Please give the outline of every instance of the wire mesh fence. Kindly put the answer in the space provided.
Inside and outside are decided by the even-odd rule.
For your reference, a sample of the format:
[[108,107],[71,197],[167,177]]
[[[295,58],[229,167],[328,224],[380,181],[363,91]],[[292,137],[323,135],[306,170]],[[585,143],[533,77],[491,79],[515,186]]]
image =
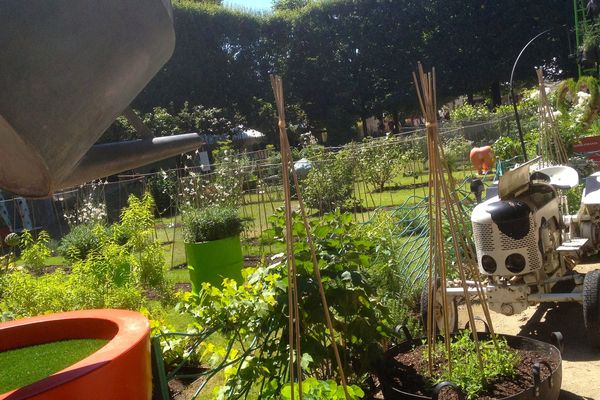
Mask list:
[[[283,205],[283,186],[279,153],[273,148],[252,152],[235,152],[231,149],[221,154],[215,163],[210,165],[197,164],[194,157],[185,158],[187,163],[178,168],[142,174],[136,173],[121,175],[110,180],[94,182],[55,194],[52,198],[41,200],[25,200],[17,198],[0,199],[0,211],[7,231],[34,230],[46,229],[56,240],[67,233],[71,225],[100,221],[109,224],[117,220],[130,195],[140,196],[148,190],[156,200],[157,236],[170,247],[172,254],[181,252],[181,213],[187,207],[204,207],[211,204],[235,206],[248,223],[243,238],[248,253],[274,252],[273,244],[262,235],[270,226],[269,218]],[[427,194],[427,179],[424,129],[417,128],[408,133],[373,139],[340,147],[308,147],[295,153],[295,168],[300,178],[301,189],[315,219],[336,207],[351,213],[357,222],[366,223],[379,211],[406,207],[421,210],[419,205]],[[471,143],[465,139],[465,135],[474,142],[501,135],[506,128],[506,117],[484,123],[442,125],[442,137],[448,140],[448,154],[456,177],[460,182],[474,174],[467,160]],[[171,264],[181,261],[172,255]],[[30,207],[22,207],[23,202]]]

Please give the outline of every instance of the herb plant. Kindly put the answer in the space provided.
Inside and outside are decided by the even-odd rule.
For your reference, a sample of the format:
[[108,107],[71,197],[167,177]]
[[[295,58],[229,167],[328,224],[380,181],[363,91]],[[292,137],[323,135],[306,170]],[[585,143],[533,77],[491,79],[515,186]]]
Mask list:
[[44,267],[45,260],[51,255],[51,251],[48,245],[50,238],[47,232],[42,230],[35,239],[29,230],[25,230],[21,236],[21,251],[22,249],[21,257],[27,267],[32,270],[38,272]]
[[227,238],[241,233],[243,229],[243,219],[239,217],[237,211],[233,208],[218,206],[211,206],[201,209],[190,209],[185,212],[183,216],[183,234],[185,242],[192,243],[211,241]]
[[[480,350],[483,361],[483,368],[480,367],[477,356],[476,345],[469,330],[464,330],[452,341],[450,360],[454,367],[449,371],[443,361],[448,358],[444,344],[440,343],[436,348],[437,353],[435,357],[443,366],[439,374],[432,377],[435,383],[450,381],[456,384],[466,395],[469,400],[476,399],[478,394],[486,390],[489,384],[496,379],[515,377],[516,367],[520,361],[519,353],[509,347],[505,339],[497,338],[496,344],[491,340],[479,340]],[[427,358],[426,350],[422,357]]]

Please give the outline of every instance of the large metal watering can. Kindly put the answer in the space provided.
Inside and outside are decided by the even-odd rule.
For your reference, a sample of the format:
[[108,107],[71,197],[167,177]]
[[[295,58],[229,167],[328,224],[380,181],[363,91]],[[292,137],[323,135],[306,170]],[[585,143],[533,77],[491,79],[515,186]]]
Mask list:
[[171,0],[76,0],[44,1],[2,0],[0,4],[0,151],[0,188],[27,197],[45,197],[57,190],[123,171],[197,148],[202,142],[197,134],[189,134],[94,146],[99,137],[123,111],[171,56],[175,43]]

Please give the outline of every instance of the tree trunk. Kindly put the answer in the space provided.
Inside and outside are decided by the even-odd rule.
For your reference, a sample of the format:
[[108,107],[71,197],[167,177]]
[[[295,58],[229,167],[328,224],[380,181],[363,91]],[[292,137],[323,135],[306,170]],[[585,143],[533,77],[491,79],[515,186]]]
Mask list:
[[362,130],[362,137],[360,137],[361,141],[364,137],[368,136],[367,127],[367,121],[365,116],[361,116]]
[[397,110],[394,110],[392,113],[393,116],[394,126],[393,134],[397,134],[401,131],[399,129],[400,125],[399,118],[399,114]]
[[494,109],[499,106],[500,106],[502,102],[501,93],[500,82],[498,81],[494,81],[491,86],[491,92],[492,108]]

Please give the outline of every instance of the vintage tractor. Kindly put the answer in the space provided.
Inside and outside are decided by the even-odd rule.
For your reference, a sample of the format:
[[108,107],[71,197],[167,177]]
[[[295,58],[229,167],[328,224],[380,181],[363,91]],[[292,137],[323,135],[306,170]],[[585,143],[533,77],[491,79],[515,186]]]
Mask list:
[[[600,346],[600,269],[584,274],[572,270],[580,257],[600,251],[600,172],[587,178],[580,209],[576,215],[567,215],[566,197],[561,191],[578,186],[578,174],[573,168],[561,166],[551,167],[531,171],[532,161],[501,176],[498,186],[489,187],[486,201],[476,206],[471,217],[479,273],[482,275],[483,287],[490,310],[507,315],[522,313],[527,307],[544,302],[579,302],[583,304],[584,323],[591,342],[594,346]],[[453,306],[448,311],[451,326],[457,327],[456,299],[465,295],[463,287],[447,287],[447,294]],[[474,282],[467,282],[469,295],[477,294]],[[440,301],[436,300],[436,319],[440,319],[441,307]]]

